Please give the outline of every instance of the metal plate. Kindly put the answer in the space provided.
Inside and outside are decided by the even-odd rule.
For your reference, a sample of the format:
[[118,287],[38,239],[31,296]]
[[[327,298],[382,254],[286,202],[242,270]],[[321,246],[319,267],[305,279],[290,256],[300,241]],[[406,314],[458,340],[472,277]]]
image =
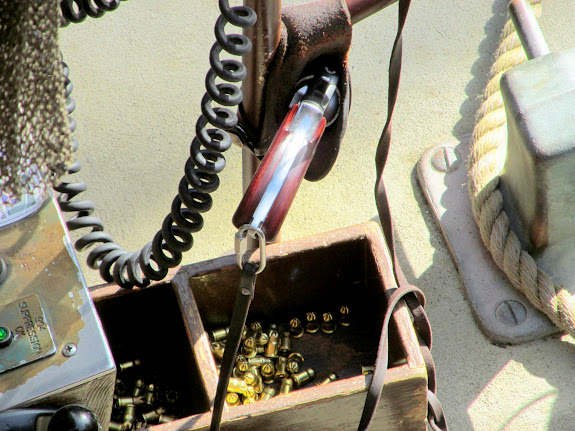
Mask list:
[[0,309],[0,325],[9,328],[13,334],[13,340],[7,347],[0,349],[0,374],[7,371],[54,354],[56,349],[50,327],[39,299],[37,295],[31,295],[19,299],[5,306]]
[[470,150],[470,135],[431,147],[422,156],[417,166],[419,183],[438,223],[462,279],[467,296],[478,324],[484,333],[497,344],[517,344],[526,342],[559,332],[558,328],[542,313],[535,309],[521,293],[513,288],[506,276],[496,265],[482,241],[472,213],[467,190],[467,174],[466,163]]

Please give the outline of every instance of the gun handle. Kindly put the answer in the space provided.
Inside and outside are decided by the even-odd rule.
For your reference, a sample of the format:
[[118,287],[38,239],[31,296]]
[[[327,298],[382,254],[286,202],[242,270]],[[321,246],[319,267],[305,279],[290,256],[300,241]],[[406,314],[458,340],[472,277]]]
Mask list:
[[256,172],[241,201],[232,219],[234,225],[238,228],[245,224],[252,224],[263,231],[267,241],[273,241],[277,235],[285,219],[314,154],[325,127],[326,119],[322,117],[310,140],[289,130],[291,124],[300,106],[297,104],[292,107],[275,136],[269,149]]

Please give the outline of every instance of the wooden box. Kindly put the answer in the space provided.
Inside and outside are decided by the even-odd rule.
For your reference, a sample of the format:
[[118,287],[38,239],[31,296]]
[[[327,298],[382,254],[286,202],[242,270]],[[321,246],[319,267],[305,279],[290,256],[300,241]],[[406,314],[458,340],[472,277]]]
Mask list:
[[[337,311],[343,303],[350,308],[351,326],[338,327],[334,334],[305,334],[300,340],[294,340],[294,350],[303,354],[306,366],[316,369],[318,382],[334,371],[339,375],[339,380],[324,386],[308,385],[289,394],[252,404],[224,408],[222,430],[356,430],[358,425],[371,376],[361,374],[361,365],[374,365],[387,298],[394,285],[389,254],[377,223],[368,223],[298,240],[268,246],[267,267],[258,277],[248,321],[284,323],[309,311]],[[139,344],[131,347],[148,353],[152,350],[162,350],[153,354],[173,373],[180,373],[194,388],[183,389],[192,406],[187,417],[168,424],[151,426],[152,431],[208,430],[210,421],[209,405],[213,402],[217,383],[217,372],[207,331],[228,325],[239,282],[240,273],[234,254],[181,268],[171,281],[173,293],[166,286],[152,287],[169,303],[177,300],[181,313],[177,315],[173,305],[163,307],[152,297],[145,299],[146,290],[112,295],[109,290],[94,296],[97,308],[104,310],[104,302],[129,301],[140,295],[142,303],[150,300],[155,313],[141,315],[146,325],[155,322],[163,322],[165,332],[171,334],[168,340],[157,339],[153,347]],[[390,331],[390,359],[383,396],[371,429],[422,431],[426,429],[427,399],[427,374],[417,339],[406,306],[401,302],[394,314]],[[141,326],[129,328],[108,326],[105,311],[101,316],[106,331],[119,332],[109,335],[113,353],[121,339],[142,330]],[[127,313],[135,312],[137,306],[121,307]],[[181,319],[186,327],[175,327]]]

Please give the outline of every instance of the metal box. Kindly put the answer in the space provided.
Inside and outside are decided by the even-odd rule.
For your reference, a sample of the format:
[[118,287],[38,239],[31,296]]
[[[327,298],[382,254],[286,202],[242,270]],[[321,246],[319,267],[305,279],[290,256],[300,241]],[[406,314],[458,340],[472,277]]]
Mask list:
[[504,196],[505,208],[515,231],[523,243],[533,254],[539,265],[551,274],[555,283],[563,285],[574,293],[572,262],[575,257],[572,245],[575,238],[575,190],[573,186],[575,179],[575,128],[572,123],[575,112],[575,49],[549,54],[529,61],[507,71],[501,79],[501,90],[505,105],[508,122],[508,138],[507,153],[501,177],[501,190]]
[[0,285],[0,325],[9,328],[14,335],[10,345],[0,349],[0,412],[11,408],[46,405],[54,406],[79,403],[93,410],[106,431],[112,405],[112,395],[115,378],[115,366],[98,318],[81,273],[60,212],[51,195],[36,214],[0,230],[0,255],[7,264],[7,277]]

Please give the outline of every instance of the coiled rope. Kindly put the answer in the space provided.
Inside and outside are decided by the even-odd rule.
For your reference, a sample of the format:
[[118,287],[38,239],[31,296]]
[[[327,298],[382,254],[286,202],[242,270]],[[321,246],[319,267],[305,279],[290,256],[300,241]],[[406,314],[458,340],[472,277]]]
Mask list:
[[[560,286],[554,284],[549,275],[539,267],[531,255],[523,249],[516,234],[511,230],[508,217],[503,208],[503,198],[498,185],[505,158],[507,141],[506,115],[499,84],[501,76],[505,71],[526,61],[526,56],[512,22],[508,19],[502,34],[502,40],[496,54],[496,60],[491,70],[491,78],[485,90],[482,104],[478,113],[478,121],[473,132],[471,152],[468,164],[468,188],[473,214],[478,225],[483,242],[489,250],[495,262],[504,272],[514,287],[524,294],[533,305],[544,313],[562,330],[575,337],[575,303],[569,292]],[[541,0],[530,0],[531,6],[537,18],[541,13]]]

